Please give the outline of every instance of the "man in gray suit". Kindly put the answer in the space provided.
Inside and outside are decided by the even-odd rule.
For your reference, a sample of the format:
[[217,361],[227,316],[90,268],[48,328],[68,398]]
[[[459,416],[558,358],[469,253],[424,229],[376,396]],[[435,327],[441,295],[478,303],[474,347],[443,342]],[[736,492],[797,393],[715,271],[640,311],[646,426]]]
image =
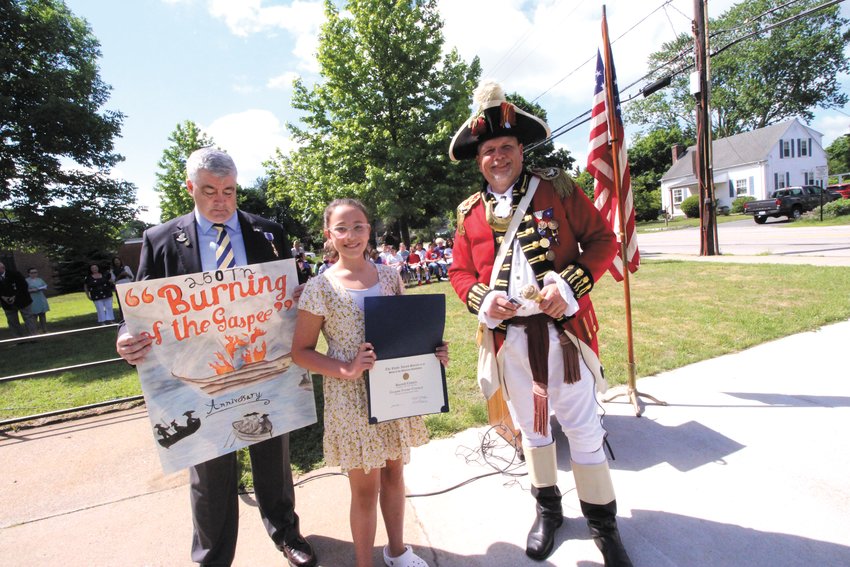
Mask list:
[[[236,165],[226,153],[208,147],[194,152],[188,159],[186,188],[196,204],[193,212],[147,230],[144,234],[137,280],[154,279],[217,269],[216,246],[224,229],[229,239],[232,265],[244,265],[290,258],[290,248],[281,226],[260,217],[236,209]],[[191,557],[201,565],[230,565],[234,559],[238,530],[238,510],[236,453],[229,453],[190,468],[191,498],[194,528]],[[289,458],[289,436],[284,434],[249,447],[256,499],[265,526],[271,538],[293,567],[311,567],[316,565],[315,554],[309,542],[301,536],[298,517],[294,510],[294,491]],[[132,365],[140,362],[151,349],[151,339],[132,335],[121,327],[116,346],[119,355]]]

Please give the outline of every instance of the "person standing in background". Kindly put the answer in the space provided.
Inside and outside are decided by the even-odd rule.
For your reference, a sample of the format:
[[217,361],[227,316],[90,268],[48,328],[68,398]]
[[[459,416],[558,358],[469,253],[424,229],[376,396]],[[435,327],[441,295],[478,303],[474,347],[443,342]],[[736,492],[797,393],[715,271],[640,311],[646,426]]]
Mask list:
[[113,299],[112,292],[114,288],[110,272],[101,273],[100,268],[95,262],[89,265],[90,272],[86,277],[84,281],[84,290],[88,298],[94,303],[98,319],[98,323],[102,325],[114,323]]
[[[5,265],[0,261],[0,301],[10,329],[16,337],[36,334],[35,320],[28,308],[32,301],[25,278],[19,272],[12,270],[7,270]],[[25,329],[21,325],[18,312],[24,318]]]
[[29,268],[26,280],[28,286],[28,290],[32,299],[32,303],[29,307],[29,311],[36,320],[39,334],[46,334],[46,312],[49,311],[49,304],[44,293],[48,286],[39,276],[37,268]]

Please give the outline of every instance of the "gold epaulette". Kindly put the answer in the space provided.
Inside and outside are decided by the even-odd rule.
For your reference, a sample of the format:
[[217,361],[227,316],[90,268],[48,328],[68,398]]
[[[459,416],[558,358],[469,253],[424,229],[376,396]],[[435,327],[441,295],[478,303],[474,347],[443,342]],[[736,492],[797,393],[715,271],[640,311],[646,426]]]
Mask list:
[[471,195],[460,204],[457,208],[457,232],[462,235],[465,233],[464,224],[464,220],[466,216],[481,197],[481,192],[479,191]]
[[554,167],[546,168],[531,168],[530,172],[544,180],[551,182],[556,192],[562,199],[571,195],[576,190],[576,183],[563,169]]

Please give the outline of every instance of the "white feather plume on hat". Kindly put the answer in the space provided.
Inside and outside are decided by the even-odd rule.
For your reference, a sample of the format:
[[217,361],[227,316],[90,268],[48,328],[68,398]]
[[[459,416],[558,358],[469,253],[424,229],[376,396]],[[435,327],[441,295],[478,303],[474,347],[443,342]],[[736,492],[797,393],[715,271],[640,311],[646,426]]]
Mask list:
[[476,112],[480,112],[484,109],[493,106],[493,102],[503,103],[506,99],[503,88],[495,80],[482,80],[473,92],[473,104]]
[[504,91],[498,83],[492,80],[482,80],[473,92],[473,113],[455,134],[449,145],[449,156],[452,161],[471,159],[476,157],[479,144],[483,141],[500,136],[513,136],[523,145],[543,140],[550,135],[550,129],[543,120],[507,102]]

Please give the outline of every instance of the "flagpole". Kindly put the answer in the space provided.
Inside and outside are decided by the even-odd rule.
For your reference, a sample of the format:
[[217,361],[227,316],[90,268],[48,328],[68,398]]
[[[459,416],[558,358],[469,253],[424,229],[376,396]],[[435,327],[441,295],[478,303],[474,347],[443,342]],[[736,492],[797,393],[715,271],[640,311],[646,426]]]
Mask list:
[[628,372],[627,392],[617,394],[602,401],[609,402],[621,396],[628,396],[637,417],[642,415],[643,410],[640,404],[639,397],[646,397],[661,405],[667,405],[650,395],[639,392],[636,387],[635,365],[629,272],[628,265],[627,245],[623,199],[621,193],[621,181],[619,158],[621,141],[618,137],[616,113],[610,44],[609,40],[605,5],[603,5],[602,30],[603,34],[605,82],[606,101],[608,110],[608,128],[613,171],[613,178],[614,198],[618,208],[620,251],[623,267],[623,280],[625,305],[628,360],[627,368]]

